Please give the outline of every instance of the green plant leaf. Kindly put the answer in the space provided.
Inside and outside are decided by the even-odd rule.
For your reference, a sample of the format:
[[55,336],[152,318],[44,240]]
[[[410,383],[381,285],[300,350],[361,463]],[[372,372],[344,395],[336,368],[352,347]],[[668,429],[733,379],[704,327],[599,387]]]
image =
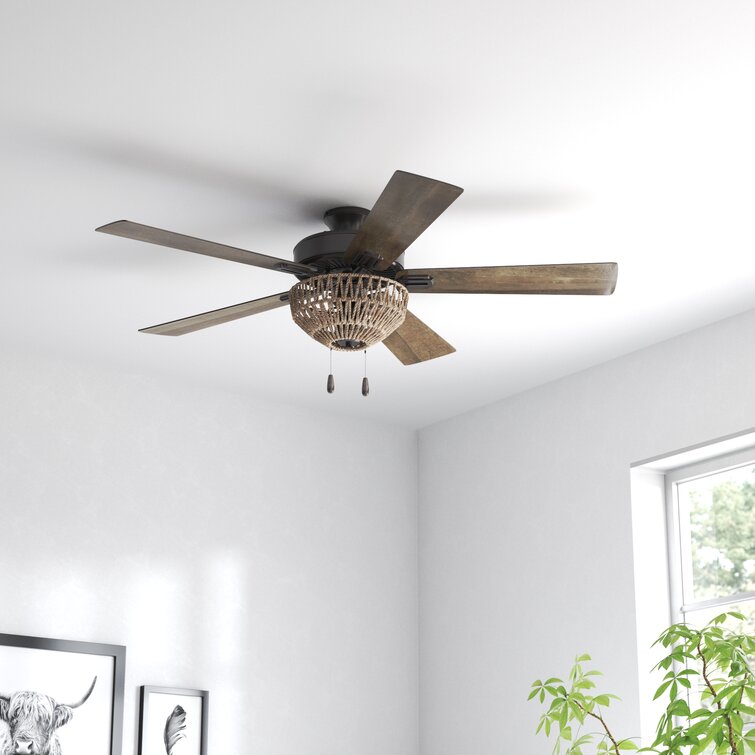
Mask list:
[[682,698],[679,698],[670,703],[667,709],[668,716],[680,716],[689,717],[690,711],[686,700]]
[[638,750],[637,744],[631,740],[625,739],[617,743],[619,750]]
[[596,687],[595,683],[588,679],[583,678],[576,681],[574,685],[574,689],[590,689]]
[[671,679],[662,683],[658,688],[655,693],[653,699],[654,700],[659,698],[671,684]]
[[593,740],[593,734],[584,734],[577,738],[573,743],[572,747],[579,747],[585,744],[590,744]]

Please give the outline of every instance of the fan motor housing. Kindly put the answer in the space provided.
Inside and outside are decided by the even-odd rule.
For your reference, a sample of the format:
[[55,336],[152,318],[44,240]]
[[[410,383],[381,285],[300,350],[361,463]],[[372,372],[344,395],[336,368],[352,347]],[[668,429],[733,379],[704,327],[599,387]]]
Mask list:
[[[297,263],[311,265],[317,267],[319,272],[344,272],[356,269],[354,268],[371,270],[378,260],[379,256],[362,255],[368,259],[357,265],[345,261],[345,253],[369,212],[365,208],[353,207],[337,207],[324,212],[323,220],[330,230],[311,235],[301,240],[294,248],[293,253],[294,259]],[[378,271],[381,277],[395,278],[397,272],[403,269],[403,254],[385,270]],[[297,275],[302,281],[310,276]]]

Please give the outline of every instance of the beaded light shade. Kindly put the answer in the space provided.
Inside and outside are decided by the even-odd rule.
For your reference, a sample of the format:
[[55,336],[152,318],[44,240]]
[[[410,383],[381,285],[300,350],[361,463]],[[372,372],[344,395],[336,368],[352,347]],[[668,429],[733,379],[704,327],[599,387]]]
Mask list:
[[327,347],[340,351],[360,350],[381,342],[403,323],[406,315],[409,295],[407,289],[401,284],[392,279],[380,276],[349,273],[338,273],[313,276],[302,281],[292,287],[289,294],[291,312],[294,322],[313,338]]

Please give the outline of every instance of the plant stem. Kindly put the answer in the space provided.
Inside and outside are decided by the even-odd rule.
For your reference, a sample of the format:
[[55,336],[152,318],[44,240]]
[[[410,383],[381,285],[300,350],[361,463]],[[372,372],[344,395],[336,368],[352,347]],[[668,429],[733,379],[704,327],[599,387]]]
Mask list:
[[601,714],[599,713],[595,713],[586,709],[578,702],[574,701],[579,708],[585,713],[600,722],[606,734],[611,742],[616,755],[620,755],[618,744],[605,722]]
[[[699,639],[697,645],[697,650],[702,662],[702,676],[707,687],[714,699],[718,710],[722,709],[721,701],[715,700],[716,694],[715,690],[707,675],[707,660],[702,650],[701,643],[701,639]],[[727,727],[729,744],[733,755],[740,755],[734,740],[734,733],[730,716],[725,712],[724,717]]]

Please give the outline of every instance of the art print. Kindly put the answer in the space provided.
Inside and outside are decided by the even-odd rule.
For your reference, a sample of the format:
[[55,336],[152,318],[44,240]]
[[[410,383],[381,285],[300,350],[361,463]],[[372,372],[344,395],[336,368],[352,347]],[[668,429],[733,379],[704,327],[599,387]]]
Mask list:
[[125,648],[120,646],[0,634],[0,755],[117,755],[121,753]]
[[204,690],[143,686],[141,690],[141,705],[139,739],[139,755],[207,755],[207,725],[209,693]]

